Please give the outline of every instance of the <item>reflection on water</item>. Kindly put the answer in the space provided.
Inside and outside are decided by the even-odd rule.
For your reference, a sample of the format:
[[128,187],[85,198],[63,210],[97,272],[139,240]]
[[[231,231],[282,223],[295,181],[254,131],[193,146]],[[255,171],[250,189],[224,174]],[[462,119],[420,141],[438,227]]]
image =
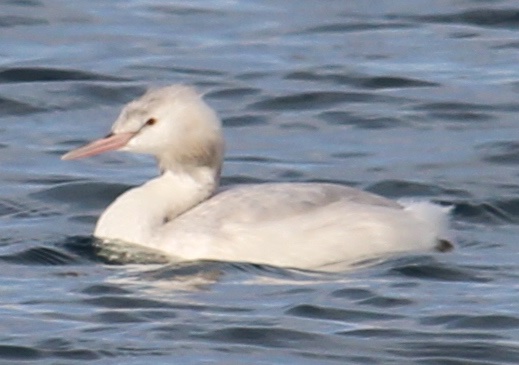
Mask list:
[[[2,329],[0,362],[51,363],[198,363],[397,364],[514,364],[519,363],[517,294],[518,259],[515,247],[519,214],[517,100],[519,77],[517,62],[519,11],[516,2],[504,0],[488,2],[424,2],[403,0],[381,3],[376,7],[364,1],[314,3],[309,1],[185,2],[152,0],[75,2],[28,0],[3,2],[0,6],[0,164],[2,168],[0,196],[0,261],[2,265]],[[453,206],[453,232],[459,245],[449,254],[421,254],[370,261],[340,273],[310,272],[239,263],[205,262],[164,262],[162,257],[136,250],[101,247],[90,236],[99,213],[119,194],[157,174],[153,161],[144,156],[110,154],[72,164],[59,161],[60,154],[106,132],[123,104],[142,93],[148,86],[181,82],[196,84],[223,119],[228,148],[222,185],[274,181],[324,181],[348,184],[393,198],[418,197]]]

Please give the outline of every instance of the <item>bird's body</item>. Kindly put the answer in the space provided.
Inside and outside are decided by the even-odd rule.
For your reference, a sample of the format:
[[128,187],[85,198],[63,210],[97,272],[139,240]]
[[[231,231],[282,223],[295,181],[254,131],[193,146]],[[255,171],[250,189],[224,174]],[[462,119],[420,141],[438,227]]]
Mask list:
[[400,203],[377,195],[337,184],[309,183],[274,183],[237,186],[217,192],[223,153],[223,141],[218,117],[190,87],[176,85],[149,92],[126,107],[114,125],[111,135],[64,155],[64,159],[85,157],[109,150],[117,149],[155,154],[162,173],[156,178],[121,195],[102,213],[95,230],[95,236],[107,240],[115,240],[138,244],[158,250],[178,259],[187,260],[208,259],[230,261],[242,261],[300,268],[320,268],[343,262],[352,262],[398,252],[433,249],[442,241],[447,225],[447,213],[445,209],[428,202]]

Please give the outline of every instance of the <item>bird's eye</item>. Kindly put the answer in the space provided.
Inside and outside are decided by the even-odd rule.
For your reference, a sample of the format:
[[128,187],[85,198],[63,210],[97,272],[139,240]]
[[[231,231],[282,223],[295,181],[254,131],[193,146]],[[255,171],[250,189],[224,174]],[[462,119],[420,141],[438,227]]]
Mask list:
[[150,118],[146,121],[145,125],[147,126],[151,126],[155,124],[156,124],[157,120],[154,118]]

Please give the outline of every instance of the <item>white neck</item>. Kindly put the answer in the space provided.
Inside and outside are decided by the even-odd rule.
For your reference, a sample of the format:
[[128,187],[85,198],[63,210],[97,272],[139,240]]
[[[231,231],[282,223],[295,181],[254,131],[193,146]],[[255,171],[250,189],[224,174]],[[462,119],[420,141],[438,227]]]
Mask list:
[[206,167],[200,167],[190,173],[178,171],[174,173],[168,170],[158,177],[149,181],[141,186],[130,190],[118,197],[104,212],[99,219],[94,234],[97,237],[136,243],[148,242],[152,237],[154,232],[161,226],[205,200],[214,192],[218,184],[218,174],[213,169]]

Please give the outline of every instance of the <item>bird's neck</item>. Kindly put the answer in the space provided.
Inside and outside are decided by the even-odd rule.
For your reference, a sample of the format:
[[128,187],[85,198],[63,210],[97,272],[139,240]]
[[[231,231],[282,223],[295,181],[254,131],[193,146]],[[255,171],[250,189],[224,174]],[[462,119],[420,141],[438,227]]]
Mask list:
[[175,218],[210,197],[217,188],[219,174],[212,169],[201,167],[195,171],[183,172],[166,170],[158,177],[149,181],[141,186],[130,190],[118,197],[103,213],[99,219],[94,233],[96,237],[142,244],[150,241],[157,230],[167,222]]

